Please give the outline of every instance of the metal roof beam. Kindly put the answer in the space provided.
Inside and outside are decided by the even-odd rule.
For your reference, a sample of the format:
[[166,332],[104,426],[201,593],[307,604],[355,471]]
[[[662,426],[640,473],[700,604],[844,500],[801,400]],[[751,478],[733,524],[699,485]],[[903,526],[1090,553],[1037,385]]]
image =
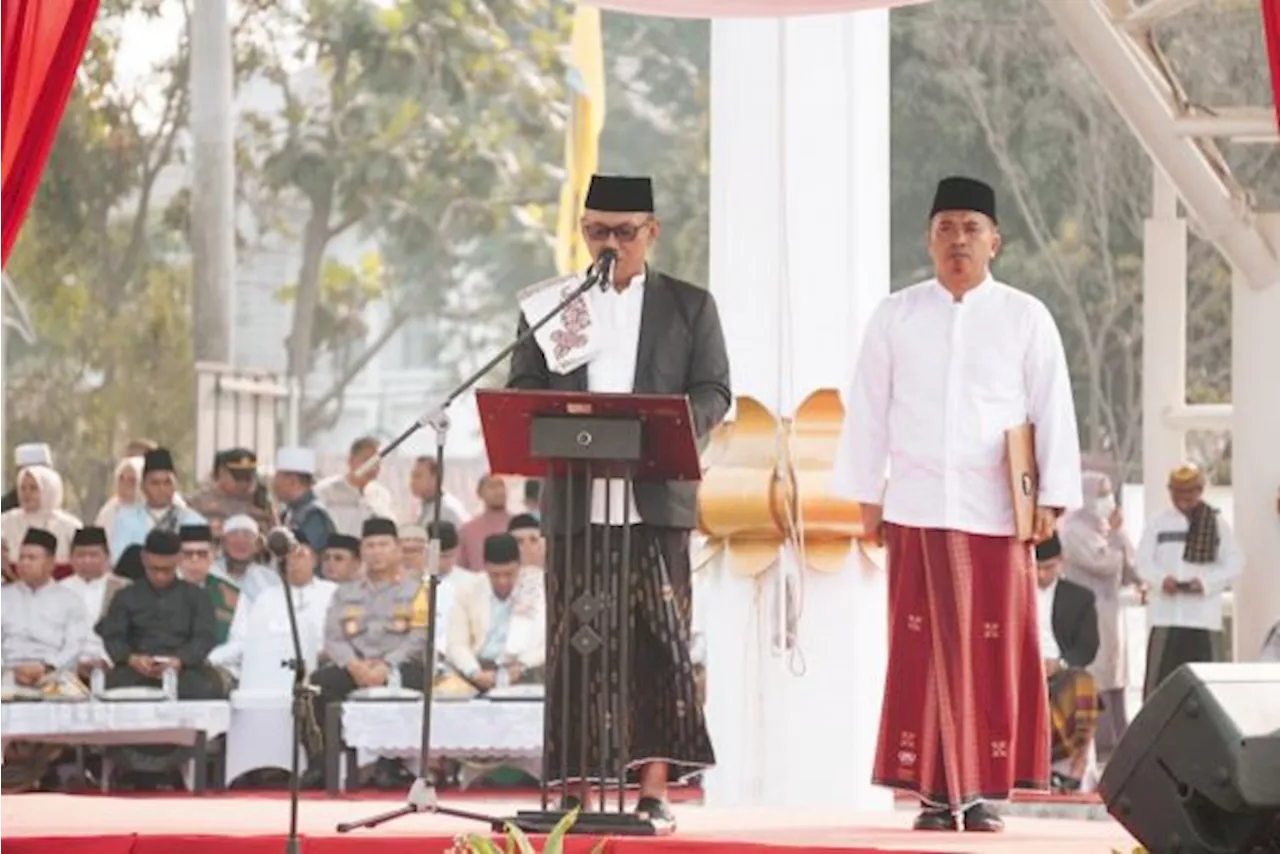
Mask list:
[[1151,29],[1156,25],[1201,3],[1204,0],[1150,0],[1118,18],[1118,24],[1126,30],[1135,33]]
[[[1176,126],[1177,112],[1169,96],[1168,83],[1152,76],[1150,63],[1142,61],[1133,42],[1099,0],[1041,0],[1063,36],[1095,78],[1154,162],[1174,183],[1190,217],[1200,225],[1204,235],[1255,289],[1280,282],[1280,259],[1260,230],[1246,192],[1217,170],[1200,143],[1181,135]],[[1164,8],[1174,7],[1171,1]]]
[[1181,137],[1202,137],[1225,138],[1242,142],[1260,142],[1273,144],[1280,141],[1280,128],[1273,108],[1249,107],[1245,108],[1216,108],[1199,110],[1192,114],[1183,115],[1175,120],[1175,128]]

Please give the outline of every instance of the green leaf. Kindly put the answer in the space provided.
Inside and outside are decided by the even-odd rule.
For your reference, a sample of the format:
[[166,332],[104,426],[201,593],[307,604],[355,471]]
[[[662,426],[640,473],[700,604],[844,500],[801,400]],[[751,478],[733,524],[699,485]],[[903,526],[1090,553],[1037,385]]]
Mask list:
[[581,809],[579,806],[563,816],[557,823],[548,836],[544,850],[545,854],[561,854],[563,847],[563,840],[570,829],[576,822],[580,814]]
[[521,854],[537,854],[526,834],[519,828],[513,824],[508,822],[505,826],[508,837],[508,851],[513,842],[517,851]]
[[480,834],[471,833],[466,836],[465,840],[470,854],[502,854],[501,850],[495,845],[489,837],[478,835]]

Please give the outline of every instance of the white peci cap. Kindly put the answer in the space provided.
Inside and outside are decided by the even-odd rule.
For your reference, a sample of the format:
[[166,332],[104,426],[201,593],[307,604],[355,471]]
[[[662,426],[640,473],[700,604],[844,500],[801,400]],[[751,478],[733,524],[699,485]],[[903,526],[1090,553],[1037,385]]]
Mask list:
[[15,466],[22,467],[41,465],[52,467],[52,454],[49,445],[45,443],[27,443],[16,446],[15,451]]
[[277,451],[275,471],[279,472],[300,473],[314,476],[316,467],[316,455],[312,449],[301,447],[283,447]]

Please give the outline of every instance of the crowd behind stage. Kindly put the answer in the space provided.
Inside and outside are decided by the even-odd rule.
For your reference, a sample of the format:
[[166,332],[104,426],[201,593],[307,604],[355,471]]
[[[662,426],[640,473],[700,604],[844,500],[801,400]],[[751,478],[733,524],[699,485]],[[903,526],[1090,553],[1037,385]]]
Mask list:
[[[472,497],[443,489],[434,458],[416,458],[406,479],[412,503],[395,501],[378,468],[362,471],[379,447],[376,438],[363,438],[351,444],[344,472],[319,479],[314,451],[282,447],[266,466],[244,447],[218,451],[206,483],[180,484],[170,452],[152,442],[131,442],[116,467],[113,493],[88,524],[62,509],[63,483],[52,448],[37,442],[16,448],[14,486],[4,498],[2,652],[5,705],[87,697],[154,702],[226,700],[234,691],[288,691],[289,673],[280,665],[280,638],[287,630],[282,574],[265,548],[266,534],[279,525],[292,531],[297,544],[283,560],[314,688],[313,719],[323,722],[327,706],[354,696],[391,698],[425,686],[422,659],[427,630],[435,634],[437,657],[430,679],[440,696],[495,698],[502,692],[538,691],[546,658],[545,541],[539,523],[539,483],[526,480],[516,501],[503,478],[481,474]],[[1054,787],[1060,791],[1090,790],[1131,715],[1125,707],[1126,657],[1121,591],[1128,586],[1140,591],[1150,624],[1144,690],[1148,693],[1183,662],[1224,659],[1222,597],[1242,570],[1243,559],[1228,524],[1203,500],[1204,476],[1191,465],[1169,473],[1170,508],[1152,514],[1136,547],[1130,541],[1108,477],[1090,472],[1084,474],[1085,506],[1062,519],[1056,536],[1036,548],[1040,639],[1052,707]],[[115,746],[78,752],[34,738],[5,744],[5,791],[98,785],[106,773],[113,788],[151,789],[181,787],[191,750],[162,745]],[[432,533],[441,541],[437,611],[429,616],[422,581]],[[399,759],[383,755],[371,763],[374,785],[400,787],[410,772]],[[313,743],[303,783],[316,788],[323,783],[323,757]],[[465,758],[436,762],[437,782],[447,782]],[[703,648],[695,606],[692,651],[700,669]],[[1273,631],[1262,654],[1280,661],[1280,631]],[[279,783],[278,776],[255,774],[231,783]]]

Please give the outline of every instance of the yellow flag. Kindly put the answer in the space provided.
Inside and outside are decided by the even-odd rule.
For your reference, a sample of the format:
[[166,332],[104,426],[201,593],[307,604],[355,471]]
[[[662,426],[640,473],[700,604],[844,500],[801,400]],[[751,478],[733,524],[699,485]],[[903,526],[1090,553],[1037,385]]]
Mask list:
[[568,75],[570,114],[566,130],[566,178],[560,194],[557,228],[556,264],[560,275],[584,269],[591,261],[578,224],[591,175],[597,170],[599,136],[604,125],[605,109],[604,65],[600,9],[578,5],[573,20],[570,63]]

